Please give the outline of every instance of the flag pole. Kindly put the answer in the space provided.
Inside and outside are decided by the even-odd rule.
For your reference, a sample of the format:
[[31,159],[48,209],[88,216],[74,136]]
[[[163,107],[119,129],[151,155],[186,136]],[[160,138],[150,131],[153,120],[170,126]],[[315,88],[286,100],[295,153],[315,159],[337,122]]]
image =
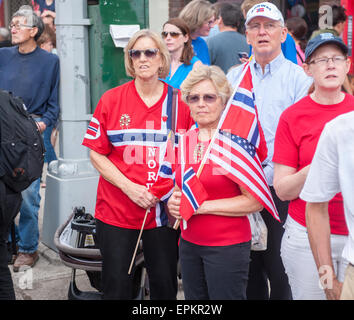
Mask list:
[[[135,249],[133,254],[128,272],[129,276],[131,273],[131,272],[136,255],[137,251],[140,241],[144,227],[147,217],[148,213],[150,212],[150,208],[149,208],[147,209],[146,210],[145,215],[140,231],[137,241]],[[164,149],[167,149],[167,145],[169,138],[172,142],[172,140],[174,136],[172,130],[168,134],[166,142],[166,148]],[[161,154],[165,154],[166,150],[165,151],[160,153],[160,157],[161,159]],[[162,162],[160,158],[159,162],[160,164],[160,167]],[[160,171],[160,168],[159,169]],[[156,178],[157,180],[157,177]]]
[[[206,162],[212,146],[216,138],[218,132],[225,118],[234,96],[237,90],[249,67],[249,64],[253,57],[252,54],[248,61],[246,66],[242,72],[240,78],[239,76],[238,82],[226,106],[224,111],[221,116],[216,129],[215,130],[211,140],[205,153],[201,163],[196,174],[197,177],[199,178]],[[177,230],[180,224],[180,220],[176,220],[176,221],[173,228]]]
[[140,230],[140,231],[136,245],[134,253],[131,260],[130,266],[128,272],[129,276],[131,274],[132,266],[133,268],[133,263],[134,263],[137,251],[140,241],[144,227],[148,213],[150,212],[150,208],[149,207],[146,211],[142,226]]

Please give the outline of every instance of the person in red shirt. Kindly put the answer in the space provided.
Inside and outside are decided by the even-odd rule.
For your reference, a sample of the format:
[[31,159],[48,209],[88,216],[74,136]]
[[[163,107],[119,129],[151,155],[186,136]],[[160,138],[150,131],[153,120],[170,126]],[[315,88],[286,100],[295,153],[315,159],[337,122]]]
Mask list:
[[[314,79],[314,91],[284,111],[280,118],[276,133],[273,161],[274,165],[274,187],[279,198],[283,200],[290,200],[287,219],[281,247],[281,255],[288,277],[294,299],[326,299],[325,291],[319,286],[319,279],[316,265],[311,250],[307,234],[305,212],[306,203],[299,198],[313,158],[320,135],[326,123],[340,115],[354,110],[354,97],[341,91],[341,87],[349,70],[350,63],[347,57],[348,49],[341,39],[329,33],[324,33],[316,37],[309,42],[305,52],[306,58],[303,70]],[[341,194],[337,194],[329,204],[329,210],[332,248],[334,248],[332,256],[339,281],[343,281],[343,273],[347,263],[341,256],[348,232],[344,217],[343,200]],[[335,287],[323,289],[335,290]],[[334,286],[341,285],[336,282]]]
[[[103,259],[102,277],[103,281],[103,298],[108,299],[133,299],[133,276],[127,274],[138,237],[139,231],[142,226],[146,210],[149,209],[142,237],[145,262],[149,277],[150,299],[176,299],[177,289],[177,231],[167,227],[168,218],[163,206],[149,190],[156,179],[160,161],[169,131],[175,128],[177,137],[191,127],[193,123],[188,107],[180,98],[180,93],[173,95],[173,88],[158,79],[167,76],[170,66],[170,55],[162,39],[154,32],[144,29],[134,34],[125,48],[125,63],[126,71],[134,80],[105,92],[98,103],[82,144],[91,149],[90,156],[92,163],[101,175],[98,183],[95,217],[97,221],[97,234]],[[175,106],[175,117],[173,117],[173,99],[177,100]]]
[[[187,222],[187,228],[181,222],[180,258],[182,277],[185,298],[195,300],[224,299],[246,299],[246,291],[250,258],[251,240],[251,231],[247,214],[262,210],[262,205],[247,190],[235,183],[224,174],[220,173],[215,164],[207,161],[199,177],[200,181],[209,196]],[[194,121],[198,123],[198,128],[189,130],[182,138],[187,143],[179,146],[179,155],[185,151],[185,169],[192,167],[197,172],[227,102],[232,92],[225,75],[219,67],[203,65],[192,70],[181,86],[182,96],[189,106]],[[170,214],[180,220],[181,193],[177,188],[169,199],[168,206]],[[177,187],[181,188],[181,158],[177,162],[175,175]]]

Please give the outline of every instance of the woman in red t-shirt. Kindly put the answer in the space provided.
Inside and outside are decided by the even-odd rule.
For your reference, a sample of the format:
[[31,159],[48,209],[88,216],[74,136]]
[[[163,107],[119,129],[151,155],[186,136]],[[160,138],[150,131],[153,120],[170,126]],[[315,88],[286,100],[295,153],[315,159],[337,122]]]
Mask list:
[[[350,63],[347,57],[348,50],[341,39],[328,33],[324,33],[311,40],[306,49],[306,60],[304,66],[305,72],[314,79],[314,91],[310,94],[283,112],[280,118],[276,134],[273,159],[274,165],[274,187],[279,198],[283,200],[290,200],[287,219],[281,247],[281,254],[285,269],[288,276],[294,299],[326,299],[342,285],[338,281],[343,281],[343,272],[347,263],[341,256],[348,232],[345,221],[342,195],[338,194],[330,201],[329,208],[333,266],[316,266],[310,246],[306,226],[305,202],[299,198],[321,133],[326,123],[341,114],[354,110],[354,97],[341,91],[341,87],[349,69]],[[329,278],[328,268],[333,271],[333,286],[328,282],[324,292],[319,285],[318,268],[323,281]]]
[[[149,278],[150,292],[150,299],[176,299],[177,291],[177,274],[178,232],[167,226],[168,219],[164,207],[150,191],[150,187],[154,184],[159,166],[160,152],[164,153],[165,141],[170,130],[176,128],[176,135],[189,129],[193,123],[188,107],[182,100],[179,93],[173,96],[173,88],[160,80],[168,74],[170,66],[170,55],[162,39],[154,32],[144,29],[134,34],[125,48],[125,66],[128,75],[135,78],[129,82],[105,92],[98,103],[82,143],[89,148],[91,161],[100,174],[95,211],[98,241],[103,259],[102,279],[103,295],[104,299],[134,299],[134,276],[127,274],[140,229],[145,221],[142,237],[145,264]],[[177,102],[173,108],[173,98]]]
[[[262,206],[249,192],[229,179],[225,174],[220,172],[211,162],[207,161],[200,176],[199,180],[208,194],[207,198],[187,222],[187,227],[181,222],[180,259],[185,299],[245,299],[250,257],[251,239],[251,232],[247,214],[261,210]],[[190,108],[192,117],[198,124],[198,128],[188,131],[183,137],[183,148],[179,149],[179,154],[183,153],[185,161],[183,173],[187,171],[191,166],[197,174],[199,166],[217,126],[222,112],[231,93],[231,89],[223,72],[219,67],[203,65],[191,71],[181,86],[182,96]],[[181,191],[175,191],[169,200],[168,207],[171,214],[178,219],[181,219],[180,211]],[[175,173],[177,186],[181,187],[181,166],[177,165],[177,169]]]

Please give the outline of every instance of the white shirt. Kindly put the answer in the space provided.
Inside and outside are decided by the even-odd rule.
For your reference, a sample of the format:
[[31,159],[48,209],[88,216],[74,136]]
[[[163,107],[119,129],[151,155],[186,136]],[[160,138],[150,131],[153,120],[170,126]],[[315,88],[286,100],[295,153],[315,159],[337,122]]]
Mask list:
[[327,123],[320,137],[314,157],[304,186],[300,195],[300,198],[308,202],[326,202],[330,200],[339,192],[341,192],[344,200],[344,208],[346,221],[349,232],[348,239],[343,251],[343,257],[354,265],[354,141],[354,112],[350,112],[339,116],[333,120]]
[[[260,65],[252,58],[250,65],[251,72],[256,104],[260,123],[264,133],[268,149],[268,155],[263,164],[267,165],[264,171],[269,185],[273,185],[273,165],[272,161],[274,150],[274,143],[275,135],[280,115],[287,108],[295,103],[302,98],[307,95],[309,88],[313,81],[312,77],[308,77],[301,67],[293,63],[284,57],[282,52],[272,61],[266,65],[264,74]],[[238,79],[242,72],[243,64],[229,71],[227,77],[232,86],[236,85]]]

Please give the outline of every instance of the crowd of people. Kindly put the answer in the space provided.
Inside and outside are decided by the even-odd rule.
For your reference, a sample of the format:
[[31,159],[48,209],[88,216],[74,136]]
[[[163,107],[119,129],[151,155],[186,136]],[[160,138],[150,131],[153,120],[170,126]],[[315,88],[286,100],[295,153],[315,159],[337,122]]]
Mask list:
[[[161,35],[147,28],[133,34],[124,50],[125,71],[133,80],[105,92],[99,100],[83,140],[83,145],[90,149],[90,158],[99,175],[95,213],[98,243],[102,257],[102,295],[104,299],[133,299],[134,283],[129,268],[140,229],[143,228],[142,243],[151,299],[176,299],[179,264],[185,298],[192,300],[222,299],[275,300],[297,300],[354,299],[354,213],[351,206],[353,185],[350,174],[353,170],[350,136],[353,132],[354,97],[348,48],[341,38],[346,17],[344,7],[333,6],[333,26],[317,30],[311,36],[306,21],[300,17],[285,18],[276,5],[264,0],[244,0],[241,5],[224,1],[213,4],[205,0],[191,0],[178,15],[161,25]],[[55,19],[54,0],[33,0],[32,7],[22,7],[14,14],[10,25],[11,44],[0,50],[0,89],[11,91],[21,97],[40,128],[46,147],[46,162],[56,160],[51,137],[58,120],[59,59],[55,52]],[[10,220],[2,221],[1,235],[0,298],[14,299],[10,273],[4,257],[7,241],[17,241],[18,253],[13,266],[15,272],[23,265],[32,267],[38,259],[38,219],[40,178],[22,193],[17,239],[8,239]],[[242,151],[228,156],[239,165],[237,169],[220,164],[215,158],[215,141],[230,137],[233,147]],[[267,229],[266,250],[255,250],[252,245],[255,230],[251,227],[249,217],[258,212]],[[262,197],[253,188],[264,182],[278,215],[271,214]],[[232,103],[240,107],[231,127],[219,127]],[[245,179],[246,162],[259,164],[249,178]],[[244,86],[246,75],[250,75],[250,87]],[[3,41],[9,40],[8,35],[0,30]],[[166,193],[157,192],[160,181]],[[249,124],[249,116],[253,111],[255,121]],[[188,202],[193,214],[187,215]],[[261,150],[262,140],[268,152]]]

